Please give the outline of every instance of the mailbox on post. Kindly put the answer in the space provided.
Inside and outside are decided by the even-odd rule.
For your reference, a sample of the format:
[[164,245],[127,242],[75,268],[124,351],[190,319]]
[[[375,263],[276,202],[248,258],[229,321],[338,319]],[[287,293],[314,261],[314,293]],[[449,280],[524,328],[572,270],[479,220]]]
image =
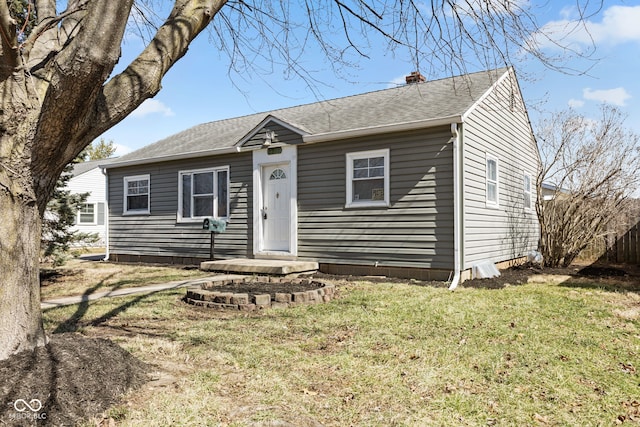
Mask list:
[[213,217],[206,217],[203,222],[203,229],[209,231],[213,233],[220,233],[225,232],[227,223],[225,220],[212,218]]
[[227,223],[226,220],[213,218],[214,217],[208,217],[203,220],[203,229],[208,231],[211,233],[210,250],[210,260],[214,261],[214,249],[215,235],[226,231],[226,227]]

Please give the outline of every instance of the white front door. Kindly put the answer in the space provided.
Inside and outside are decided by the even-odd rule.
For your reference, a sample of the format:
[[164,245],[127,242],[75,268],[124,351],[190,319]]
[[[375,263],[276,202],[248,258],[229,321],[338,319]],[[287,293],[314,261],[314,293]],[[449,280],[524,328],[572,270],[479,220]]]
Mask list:
[[263,190],[262,205],[260,211],[262,224],[263,238],[263,251],[279,251],[288,252],[290,249],[290,241],[291,219],[290,215],[291,203],[291,196],[290,192],[291,186],[290,168],[288,163],[284,164],[262,166],[262,184]]

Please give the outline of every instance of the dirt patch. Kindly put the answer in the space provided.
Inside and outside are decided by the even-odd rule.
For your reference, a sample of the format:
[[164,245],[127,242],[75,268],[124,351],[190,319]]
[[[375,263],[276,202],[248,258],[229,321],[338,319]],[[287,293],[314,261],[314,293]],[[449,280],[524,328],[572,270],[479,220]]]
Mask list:
[[320,288],[324,286],[315,281],[308,280],[297,283],[291,281],[279,283],[275,283],[260,281],[255,281],[247,280],[240,283],[234,283],[222,285],[206,285],[204,289],[215,292],[227,292],[237,294],[248,294],[252,295],[269,294],[274,298],[276,293],[288,293],[303,292]]
[[470,287],[496,289],[540,281],[553,281],[557,278],[562,280],[555,280],[567,285],[574,285],[580,287],[588,286],[592,282],[597,282],[597,286],[614,290],[635,292],[640,291],[640,267],[631,265],[608,265],[604,264],[582,265],[575,265],[564,268],[544,268],[534,264],[526,264],[519,266],[515,266],[501,271],[501,276],[487,279],[474,279],[463,282],[461,286]]
[[51,426],[66,425],[76,425],[100,414],[115,403],[129,390],[140,386],[148,381],[148,366],[111,341],[97,338],[86,338],[77,334],[58,334],[52,336],[49,344],[32,352],[23,352],[0,363],[0,424],[20,426],[39,425]]

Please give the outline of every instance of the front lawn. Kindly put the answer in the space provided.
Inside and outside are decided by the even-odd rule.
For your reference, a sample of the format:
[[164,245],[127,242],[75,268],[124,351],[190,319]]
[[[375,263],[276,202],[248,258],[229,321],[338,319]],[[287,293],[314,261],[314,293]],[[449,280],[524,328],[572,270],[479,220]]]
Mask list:
[[87,295],[91,293],[179,281],[211,275],[210,273],[201,271],[195,268],[188,268],[177,266],[141,264],[130,264],[96,261],[86,261],[77,258],[69,261],[62,266],[54,267],[45,265],[41,266],[41,300],[45,300],[62,296]]
[[44,314],[47,331],[74,331],[92,337],[109,337],[152,367],[150,372],[154,381],[126,396],[125,402],[104,414],[124,426],[220,425],[225,426],[268,425],[324,426],[513,425],[609,425],[640,422],[640,295],[637,291],[601,289],[597,283],[531,284],[500,289],[460,288],[454,292],[442,288],[403,283],[338,282],[339,298],[329,303],[250,313],[211,311],[181,303],[184,290],[96,301],[86,306],[72,306],[47,310]]

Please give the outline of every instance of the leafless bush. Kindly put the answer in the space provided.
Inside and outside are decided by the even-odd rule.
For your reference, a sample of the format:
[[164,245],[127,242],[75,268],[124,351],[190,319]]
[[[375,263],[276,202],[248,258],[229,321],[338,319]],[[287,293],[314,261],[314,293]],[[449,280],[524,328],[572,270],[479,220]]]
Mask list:
[[[538,177],[538,198],[537,211],[541,228],[540,248],[547,266],[568,266],[584,248],[596,239],[606,234],[608,226],[617,215],[625,202],[640,186],[640,137],[624,126],[625,117],[618,108],[606,104],[601,106],[599,120],[589,119],[570,110],[555,114],[541,126],[538,138],[543,166]],[[546,191],[543,195],[543,181],[546,185]]]

